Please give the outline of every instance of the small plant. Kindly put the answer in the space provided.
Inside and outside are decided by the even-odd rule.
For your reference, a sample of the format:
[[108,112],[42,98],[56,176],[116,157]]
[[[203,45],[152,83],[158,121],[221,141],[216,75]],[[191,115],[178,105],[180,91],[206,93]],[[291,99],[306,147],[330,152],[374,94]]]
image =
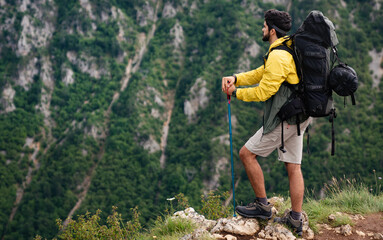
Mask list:
[[168,216],[163,219],[161,217],[157,218],[156,222],[155,222],[154,226],[150,232],[150,235],[155,236],[157,237],[155,238],[162,238],[166,239],[166,236],[178,236],[178,235],[182,236],[188,233],[191,233],[196,227],[194,223],[187,219],[180,218],[176,218],[169,216]]
[[378,176],[380,177],[377,176],[375,169],[373,170],[375,182],[375,194],[379,196],[381,193],[382,183],[381,185],[382,177]]
[[334,227],[342,226],[343,225],[348,225],[346,224],[353,226],[354,224],[352,220],[346,215],[339,215],[338,217],[337,215],[333,221],[330,221],[330,225]]
[[213,191],[211,191],[206,198],[203,194],[201,197],[202,207],[201,212],[205,217],[209,219],[216,220],[220,218],[228,217],[230,215],[231,209],[230,207],[224,206],[223,201],[223,200],[228,198],[230,193],[226,192],[225,192],[221,195],[215,195]]
[[165,211],[168,215],[170,214],[171,216],[174,212],[173,201],[175,200],[174,196],[173,198],[167,198],[166,200],[170,202],[170,209],[167,208]]
[[[133,214],[133,218],[131,221],[127,222],[126,230],[128,239],[135,239],[135,237],[139,235],[139,234],[142,229],[142,227],[139,221],[140,212],[139,214],[138,209],[138,208],[136,205],[136,207],[132,209]],[[108,222],[109,224],[113,223],[112,227],[113,226],[117,227],[116,228],[116,230],[120,230],[119,226],[120,225],[116,223],[122,223],[121,216],[121,214],[117,214],[115,207],[114,206],[112,216],[108,217]]]
[[178,202],[178,206],[181,207],[181,210],[185,209],[190,207],[188,200],[183,193],[180,193],[176,195],[175,198],[176,198]]
[[[184,210],[190,207],[189,204],[188,200],[183,193],[180,193],[175,196],[175,197],[165,199],[169,202],[170,206],[170,210],[168,207],[165,209],[165,215],[172,215],[175,211]],[[174,207],[173,202],[174,200],[178,200],[177,201],[176,207]]]

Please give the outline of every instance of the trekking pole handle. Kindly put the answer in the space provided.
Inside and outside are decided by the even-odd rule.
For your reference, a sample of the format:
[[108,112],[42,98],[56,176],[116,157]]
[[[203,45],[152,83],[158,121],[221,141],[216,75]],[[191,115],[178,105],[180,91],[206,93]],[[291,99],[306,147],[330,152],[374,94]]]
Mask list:
[[[229,90],[227,87],[227,100],[230,101],[231,97],[231,95],[229,95]],[[230,81],[227,81],[227,83],[230,83]]]

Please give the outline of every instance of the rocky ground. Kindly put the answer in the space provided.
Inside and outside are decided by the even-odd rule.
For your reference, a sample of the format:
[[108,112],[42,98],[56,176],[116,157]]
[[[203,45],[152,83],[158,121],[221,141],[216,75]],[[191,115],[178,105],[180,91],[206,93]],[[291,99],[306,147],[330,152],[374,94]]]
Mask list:
[[[193,240],[202,239],[207,236],[212,238],[226,240],[261,240],[265,239],[282,240],[293,240],[298,238],[287,228],[280,224],[273,223],[273,220],[265,221],[259,221],[255,219],[243,218],[240,216],[229,218],[223,218],[216,220],[209,220],[199,214],[192,208],[188,208],[183,211],[175,212],[174,217],[188,218],[199,224],[200,227],[191,234],[185,235],[181,240]],[[334,228],[326,224],[322,224],[318,226],[319,232],[315,233],[309,228],[307,215],[303,212],[303,235],[301,239],[330,240],[377,239],[375,240],[383,239],[383,212],[364,215],[350,215],[342,213],[335,213],[329,216],[330,222],[340,215],[347,215],[353,222],[352,226],[346,225]]]
[[[354,224],[351,228],[346,227],[340,228],[332,228],[326,225],[321,225],[319,233],[314,235],[314,239],[319,240],[340,240],[373,239],[383,239],[383,212],[378,212],[380,213],[375,213],[362,216],[362,218],[357,219],[353,219]],[[343,231],[347,229],[347,231]]]

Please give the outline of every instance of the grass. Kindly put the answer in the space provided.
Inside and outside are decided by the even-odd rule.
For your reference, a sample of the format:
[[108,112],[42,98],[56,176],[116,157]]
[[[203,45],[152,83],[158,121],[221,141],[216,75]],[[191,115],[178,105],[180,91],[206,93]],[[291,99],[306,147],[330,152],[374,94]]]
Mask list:
[[[303,208],[310,220],[310,226],[315,232],[317,229],[316,224],[321,223],[329,224],[334,227],[347,224],[353,225],[352,220],[346,215],[338,215],[334,213],[338,212],[350,214],[366,214],[376,212],[383,212],[383,195],[381,194],[375,195],[370,192],[367,187],[362,184],[358,184],[355,180],[341,179],[339,182],[337,179],[333,178],[331,183],[325,186],[326,197],[324,199],[316,200],[311,197],[307,197]],[[335,214],[335,219],[331,222],[328,218],[331,214]]]
[[174,240],[178,239],[184,235],[192,233],[197,227],[193,222],[187,219],[177,218],[173,218],[169,215],[164,218],[159,217],[154,225],[148,233],[141,234],[141,235],[138,239],[146,240],[153,239],[170,240],[174,239]]

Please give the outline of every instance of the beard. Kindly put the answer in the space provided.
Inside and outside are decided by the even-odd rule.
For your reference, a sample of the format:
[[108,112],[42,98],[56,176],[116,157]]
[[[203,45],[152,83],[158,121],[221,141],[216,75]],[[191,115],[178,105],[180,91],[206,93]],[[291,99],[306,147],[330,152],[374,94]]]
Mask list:
[[265,35],[263,35],[262,40],[266,42],[267,40],[268,42],[270,37],[269,32]]

